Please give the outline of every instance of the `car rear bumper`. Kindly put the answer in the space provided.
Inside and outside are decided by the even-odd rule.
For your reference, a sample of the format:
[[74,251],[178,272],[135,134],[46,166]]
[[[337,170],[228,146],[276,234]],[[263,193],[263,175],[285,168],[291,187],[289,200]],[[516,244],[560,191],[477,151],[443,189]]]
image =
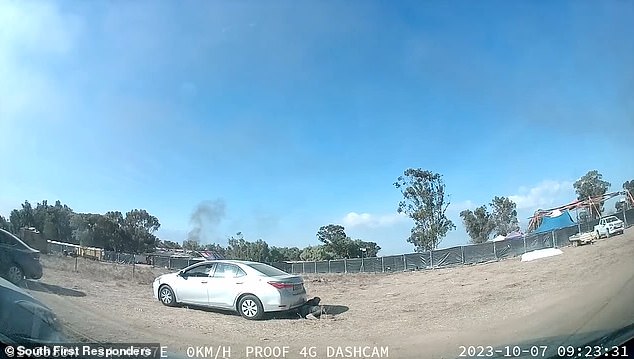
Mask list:
[[620,228],[613,228],[608,231],[609,234],[622,233],[624,232],[624,228],[622,227],[618,227]]
[[305,293],[300,295],[288,296],[283,296],[279,298],[279,300],[262,303],[264,308],[264,312],[274,312],[290,310],[300,307],[307,302],[307,297]]

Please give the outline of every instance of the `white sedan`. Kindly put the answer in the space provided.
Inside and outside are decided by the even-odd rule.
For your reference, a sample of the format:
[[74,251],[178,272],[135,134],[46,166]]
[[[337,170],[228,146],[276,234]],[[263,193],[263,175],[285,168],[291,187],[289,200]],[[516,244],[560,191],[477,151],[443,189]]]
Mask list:
[[179,304],[188,304],[235,311],[247,319],[261,319],[265,312],[274,312],[291,310],[302,306],[307,300],[303,280],[300,276],[292,275],[266,264],[246,261],[228,260],[213,260],[194,264],[176,273],[165,274],[156,278],[153,283],[153,289],[154,297],[165,305],[170,306],[175,306]]

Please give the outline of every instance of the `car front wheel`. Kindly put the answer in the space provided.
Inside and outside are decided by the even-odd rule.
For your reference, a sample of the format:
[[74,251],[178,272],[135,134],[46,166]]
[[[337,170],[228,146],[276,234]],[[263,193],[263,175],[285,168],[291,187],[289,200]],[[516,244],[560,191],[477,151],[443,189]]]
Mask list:
[[262,318],[264,314],[263,306],[258,298],[252,295],[246,295],[240,299],[238,306],[238,310],[242,317],[251,320],[258,320]]
[[21,283],[24,278],[24,273],[18,265],[12,264],[8,267],[6,274],[8,280],[16,285]]
[[175,306],[176,304],[176,299],[173,291],[169,286],[165,285],[161,287],[160,286],[158,295],[159,299],[164,305],[169,306]]

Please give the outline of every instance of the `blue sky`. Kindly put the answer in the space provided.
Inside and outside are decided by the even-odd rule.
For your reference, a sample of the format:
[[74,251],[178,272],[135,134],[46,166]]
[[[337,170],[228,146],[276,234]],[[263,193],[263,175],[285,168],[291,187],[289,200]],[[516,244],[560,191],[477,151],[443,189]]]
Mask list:
[[408,252],[414,248],[405,241],[412,223],[395,214],[400,194],[391,184],[407,167],[419,167],[443,174],[452,204],[447,212],[458,226],[440,246],[451,246],[468,241],[457,213],[503,195],[517,201],[522,223],[536,209],[566,203],[574,198],[572,183],[590,169],[599,169],[615,190],[634,175],[632,134],[634,130],[634,3],[622,1],[587,2],[487,1],[337,1],[291,2],[223,1],[47,2],[3,1],[0,5],[0,146],[5,174],[0,177],[0,214],[6,215],[23,201],[61,200],[77,211],[96,212],[145,208],[161,220],[160,238],[183,240],[190,227],[189,219],[198,202],[219,199],[226,208],[218,225],[208,229],[205,241],[226,244],[226,236],[241,230],[249,240],[261,238],[273,245],[316,245],[315,233],[322,224],[341,223],[352,237],[378,242],[385,254]]

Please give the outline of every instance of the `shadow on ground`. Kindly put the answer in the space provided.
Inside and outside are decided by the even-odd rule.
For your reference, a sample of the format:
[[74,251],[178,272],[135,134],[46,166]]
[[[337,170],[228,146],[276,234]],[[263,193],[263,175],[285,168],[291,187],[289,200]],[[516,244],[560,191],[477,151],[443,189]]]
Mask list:
[[[264,315],[264,320],[279,319],[290,319],[294,320],[301,319],[305,319],[300,314],[298,308],[293,310],[280,312],[269,312]],[[235,317],[240,317],[239,313],[232,311],[188,304],[178,306],[190,310],[199,310],[214,313],[222,314]],[[322,305],[324,315],[336,316],[349,310],[349,307],[341,305]]]
[[[188,310],[197,310],[224,315],[235,317],[241,317],[241,315],[234,311],[215,308],[211,308],[207,307],[188,304],[182,304],[178,307],[184,308]],[[290,311],[282,312],[265,313],[263,320],[274,319],[302,319],[298,312],[295,310]]]
[[[290,311],[282,312],[268,313],[267,319],[305,319],[300,315],[299,310],[292,310]],[[322,309],[322,315],[327,316],[335,316],[343,313],[349,310],[349,307],[341,305],[321,305]]]
[[41,292],[54,294],[62,296],[79,297],[83,297],[87,295],[84,292],[72,289],[62,287],[55,285],[29,280],[24,282],[24,287],[29,290]]
[[198,310],[213,313],[222,314],[230,316],[240,316],[239,313],[229,310],[214,308],[207,307],[190,304],[179,304],[178,307],[187,309],[188,310]]
[[347,312],[349,309],[349,307],[341,305],[325,305],[323,306],[324,314],[334,315],[338,315]]

